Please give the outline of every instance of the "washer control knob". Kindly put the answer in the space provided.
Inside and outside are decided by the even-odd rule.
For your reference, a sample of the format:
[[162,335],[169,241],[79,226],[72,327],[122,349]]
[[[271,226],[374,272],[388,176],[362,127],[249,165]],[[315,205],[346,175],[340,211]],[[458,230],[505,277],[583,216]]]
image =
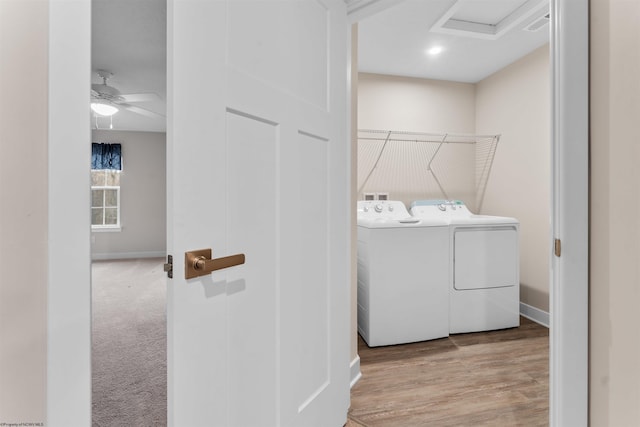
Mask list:
[[363,209],[364,212],[368,212],[369,211],[369,207],[367,206],[366,205]]
[[381,204],[376,204],[374,208],[377,213],[381,213],[383,209],[383,205]]
[[389,212],[393,212],[394,208],[393,205],[389,205],[388,208]]
[[439,210],[444,211],[446,210],[446,208],[445,204],[439,204],[438,207]]

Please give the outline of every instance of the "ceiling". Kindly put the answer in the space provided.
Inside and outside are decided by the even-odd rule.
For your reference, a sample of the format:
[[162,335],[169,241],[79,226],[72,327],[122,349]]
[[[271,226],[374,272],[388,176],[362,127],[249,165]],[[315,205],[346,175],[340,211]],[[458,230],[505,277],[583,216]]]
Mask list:
[[[368,3],[369,9],[378,12],[359,21],[359,70],[365,72],[465,82],[477,82],[548,42],[549,36],[548,25],[544,25],[537,31],[523,31],[524,28],[548,12],[547,0],[344,0],[352,8]],[[155,101],[137,102],[132,105],[166,116],[166,0],[92,0],[92,84],[103,83],[96,70],[105,70],[114,74],[107,82],[124,94],[135,93],[152,93],[158,96]],[[113,116],[113,130],[125,130],[166,132],[166,120],[161,117],[149,117],[122,109]],[[100,117],[97,123],[99,129],[110,129],[110,118]],[[424,51],[436,45],[443,47],[442,54],[431,56]],[[92,126],[96,128],[96,120],[92,116]]]
[[[97,74],[96,70],[106,70],[114,74],[106,83],[116,88],[123,94],[138,93],[150,93],[158,95],[155,101],[130,103],[133,105],[166,116],[166,29],[167,16],[166,0],[92,0],[92,84],[99,84],[103,81]],[[113,117],[113,130],[125,130],[166,132],[166,120],[161,117],[148,117],[121,108]],[[109,129],[110,119],[102,116],[98,121],[98,128]],[[96,127],[96,118],[92,117],[92,127]]]
[[[544,20],[540,20],[541,27],[536,31],[522,30],[549,12],[548,1],[539,0],[405,0],[359,22],[358,33],[358,63],[360,71],[374,73],[476,83],[541,46],[549,41],[549,26]],[[424,52],[434,46],[441,46],[443,50],[440,54],[432,56]]]

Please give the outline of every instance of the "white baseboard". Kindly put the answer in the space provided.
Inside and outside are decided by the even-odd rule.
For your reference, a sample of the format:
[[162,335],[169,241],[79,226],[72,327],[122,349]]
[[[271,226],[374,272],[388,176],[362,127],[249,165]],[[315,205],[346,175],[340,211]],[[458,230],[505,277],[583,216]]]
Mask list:
[[550,322],[550,317],[549,313],[537,308],[524,303],[520,301],[520,315],[539,324],[549,328]]
[[112,260],[125,259],[148,258],[163,258],[167,255],[165,251],[151,251],[147,252],[126,252],[104,253],[96,253],[92,254],[92,260]]
[[360,360],[359,356],[356,356],[352,361],[350,365],[350,369],[351,379],[350,386],[352,389],[354,385],[359,381],[362,376],[360,369]]

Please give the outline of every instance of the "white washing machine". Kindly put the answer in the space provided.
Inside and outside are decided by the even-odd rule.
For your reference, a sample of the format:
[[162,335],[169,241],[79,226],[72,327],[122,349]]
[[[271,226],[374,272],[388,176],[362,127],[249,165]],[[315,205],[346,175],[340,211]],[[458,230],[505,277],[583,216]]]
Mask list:
[[442,219],[421,219],[411,217],[402,201],[358,201],[358,244],[357,248],[358,302],[358,331],[368,345],[372,347],[422,341],[449,336],[448,253],[444,248],[448,247],[449,231],[447,222]]
[[449,252],[450,333],[462,333],[519,327],[519,221],[514,218],[472,214],[462,201],[424,200],[412,202],[411,215],[421,219],[442,218],[449,223]]

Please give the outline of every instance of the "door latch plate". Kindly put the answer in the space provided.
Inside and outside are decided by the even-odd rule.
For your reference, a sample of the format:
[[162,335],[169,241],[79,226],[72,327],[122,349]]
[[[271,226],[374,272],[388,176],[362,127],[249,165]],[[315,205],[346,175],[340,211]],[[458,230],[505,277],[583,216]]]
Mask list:
[[164,272],[166,272],[168,277],[171,278],[173,278],[173,257],[172,255],[168,255],[167,258],[167,263],[164,264]]

